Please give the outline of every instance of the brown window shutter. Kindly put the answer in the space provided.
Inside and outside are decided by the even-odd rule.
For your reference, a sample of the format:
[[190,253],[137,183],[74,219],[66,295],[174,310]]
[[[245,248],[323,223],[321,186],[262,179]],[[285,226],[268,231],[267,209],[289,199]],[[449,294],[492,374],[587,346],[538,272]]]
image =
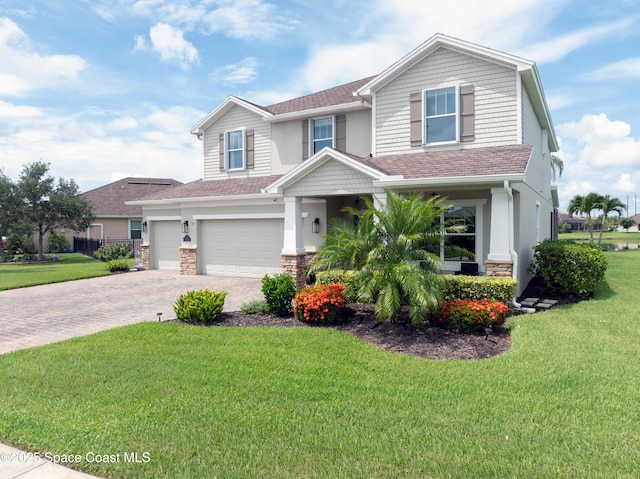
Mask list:
[[410,94],[410,141],[411,147],[418,147],[423,145],[422,117],[423,113],[422,102],[422,92],[418,92]]
[[460,85],[460,142],[470,142],[474,141],[474,84]]
[[302,159],[303,161],[309,158],[309,120],[303,120],[302,123]]
[[222,132],[219,136],[219,167],[220,171],[224,171],[225,169],[225,145],[224,136],[225,136]]
[[245,141],[246,169],[255,169],[254,148],[254,129],[247,129],[245,132],[246,137]]
[[342,114],[343,115],[336,115],[335,120],[335,129],[336,127],[335,136],[335,149],[342,152],[346,152],[346,115]]

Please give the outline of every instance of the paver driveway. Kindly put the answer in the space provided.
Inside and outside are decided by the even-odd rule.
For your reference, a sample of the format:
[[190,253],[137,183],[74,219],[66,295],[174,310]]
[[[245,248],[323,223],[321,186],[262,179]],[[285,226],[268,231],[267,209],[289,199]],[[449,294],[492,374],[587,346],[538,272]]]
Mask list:
[[218,291],[228,291],[224,307],[225,312],[239,310],[242,304],[252,299],[263,299],[260,279],[219,276],[199,276],[181,275],[177,272],[150,270],[68,282],[4,291],[0,291],[0,354],[19,349],[41,345],[73,337],[80,336],[119,326],[145,321],[158,321],[157,313],[161,311],[163,320],[176,318],[172,304],[179,295],[189,290],[206,288]]

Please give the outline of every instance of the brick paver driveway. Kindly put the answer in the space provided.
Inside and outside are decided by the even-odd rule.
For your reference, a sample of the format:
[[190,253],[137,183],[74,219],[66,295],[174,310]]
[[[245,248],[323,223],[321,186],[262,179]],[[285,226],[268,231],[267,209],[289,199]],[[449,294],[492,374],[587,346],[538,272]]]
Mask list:
[[238,310],[242,304],[252,299],[262,299],[261,279],[218,276],[193,276],[181,275],[177,272],[151,270],[102,277],[5,291],[0,291],[0,354],[19,349],[41,345],[73,337],[80,336],[119,326],[145,321],[158,321],[157,313],[161,311],[163,320],[176,318],[171,305],[179,295],[189,290],[207,288],[217,291],[228,290],[224,308],[225,312]]

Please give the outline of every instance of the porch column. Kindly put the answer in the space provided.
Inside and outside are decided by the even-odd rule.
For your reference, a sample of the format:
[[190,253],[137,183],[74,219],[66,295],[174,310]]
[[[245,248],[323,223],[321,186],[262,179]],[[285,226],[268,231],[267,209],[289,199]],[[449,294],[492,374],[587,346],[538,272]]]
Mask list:
[[510,229],[514,227],[510,221],[510,203],[511,199],[505,188],[492,188],[490,240],[489,245],[489,253],[485,263],[487,276],[506,276],[511,277],[513,272],[513,259],[511,253],[512,246],[510,242],[513,235]]
[[291,275],[294,279],[298,288],[304,287],[306,280],[306,254],[304,246],[302,212],[302,197],[284,197],[285,212],[284,225],[284,240],[283,249],[281,255],[281,272]]

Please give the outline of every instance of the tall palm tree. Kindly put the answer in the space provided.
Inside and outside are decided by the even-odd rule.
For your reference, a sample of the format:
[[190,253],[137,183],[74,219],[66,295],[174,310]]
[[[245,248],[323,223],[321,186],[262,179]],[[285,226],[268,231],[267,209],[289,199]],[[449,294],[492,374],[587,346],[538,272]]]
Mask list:
[[556,179],[561,177],[564,168],[564,164],[561,158],[557,155],[551,155],[551,161],[550,159],[551,164],[552,178],[555,183]]
[[423,321],[426,313],[437,306],[440,295],[440,265],[439,248],[446,232],[461,231],[461,226],[441,226],[440,219],[449,206],[444,204],[445,199],[435,196],[425,199],[421,194],[413,194],[406,197],[393,192],[386,191],[386,205],[375,204],[371,199],[364,199],[367,208],[364,212],[351,208],[344,209],[353,216],[355,221],[332,221],[325,244],[314,258],[313,270],[344,268],[355,270],[354,287],[361,302],[375,302],[375,316],[378,321],[395,321],[406,303],[409,307],[412,322],[417,324]]
[[622,216],[622,212],[626,209],[626,205],[621,201],[617,198],[613,198],[609,195],[605,195],[600,198],[598,209],[602,210],[602,227],[600,230],[598,242],[598,246],[600,246],[602,240],[603,230],[606,225],[608,225],[609,219],[609,214],[615,212],[620,217]]
[[599,209],[602,201],[602,196],[596,193],[592,192],[584,196],[577,195],[572,198],[568,206],[569,213],[572,217],[576,213],[583,215],[585,215],[585,224],[587,227],[589,234],[590,244],[594,245],[593,232],[595,221],[592,215],[592,211]]

